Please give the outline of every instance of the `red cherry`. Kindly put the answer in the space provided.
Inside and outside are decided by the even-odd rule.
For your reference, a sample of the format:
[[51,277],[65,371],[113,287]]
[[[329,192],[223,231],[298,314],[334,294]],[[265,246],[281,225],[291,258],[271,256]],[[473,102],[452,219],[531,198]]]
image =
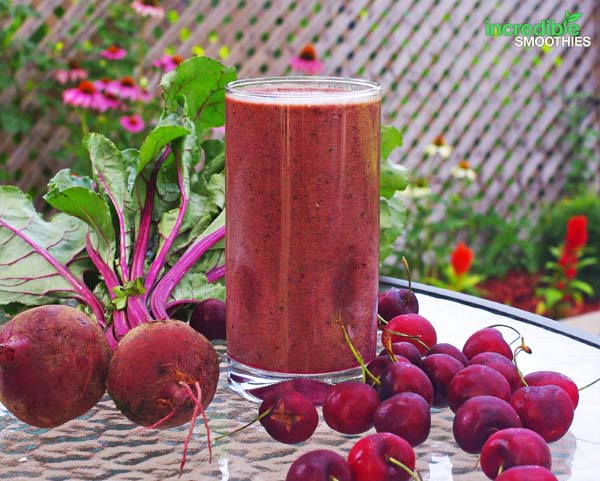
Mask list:
[[425,373],[420,369],[412,364],[404,362],[390,364],[384,371],[381,378],[380,395],[384,400],[393,395],[402,392],[414,392],[421,395],[431,406],[433,398],[433,387],[431,382]]
[[519,466],[508,469],[496,478],[496,481],[558,481],[558,479],[552,473],[552,472],[545,468],[540,466]]
[[394,460],[400,462],[410,470],[414,472],[415,464],[415,454],[413,449],[407,441],[393,433],[377,433],[362,438],[352,447],[348,455],[348,462],[355,477],[355,481],[407,481],[412,476],[406,470],[394,463]]
[[496,431],[507,428],[522,427],[519,417],[509,403],[499,398],[491,396],[476,396],[465,401],[455,414],[453,425],[453,432],[455,439],[461,448],[468,453],[475,454],[480,452],[486,440]]
[[543,438],[534,431],[523,428],[508,428],[497,432],[491,435],[482,447],[480,458],[481,469],[491,479],[495,479],[498,475],[500,469],[505,470],[515,466],[530,465],[542,466],[551,469],[551,455],[549,447]]
[[475,332],[466,341],[462,351],[468,359],[469,359],[482,352],[496,352],[512,360],[513,354],[509,345],[504,339],[501,332],[494,328],[488,327]]
[[538,433],[548,442],[552,442],[561,438],[568,430],[574,418],[574,411],[571,399],[563,389],[555,385],[547,385],[543,386],[531,386],[520,388],[511,395],[510,403],[521,419],[523,427],[528,428]]
[[323,405],[323,417],[328,426],[338,432],[345,434],[360,434],[370,429],[373,425],[373,417],[375,410],[380,402],[379,396],[376,390],[370,385],[356,381],[346,381],[338,384],[332,387]]
[[571,399],[574,410],[577,406],[579,401],[579,390],[576,384],[566,375],[552,371],[539,371],[527,374],[524,378],[528,386],[539,386],[551,384],[563,388],[567,393]]
[[454,412],[468,399],[476,396],[485,395],[494,396],[502,399],[508,402],[511,396],[511,389],[505,377],[496,370],[484,365],[475,364],[466,367],[454,375],[449,384],[448,389],[448,402],[450,409]]
[[[311,401],[298,392],[291,391],[280,395],[273,395],[264,400],[261,404],[259,410],[259,416],[263,415],[260,419],[260,422],[271,437],[276,440],[288,444],[293,444],[305,441],[314,433],[318,423],[318,414],[314,405]],[[264,414],[269,411],[267,415]]]
[[352,472],[348,463],[342,456],[332,451],[323,449],[308,452],[299,457],[289,468],[285,481],[330,481],[334,479],[338,481],[353,481],[354,479]]
[[[437,343],[437,335],[434,327],[427,319],[420,315],[415,313],[410,313],[393,317],[383,329],[382,338],[383,345],[388,345],[388,338],[391,338],[391,343],[404,341],[415,345],[421,354],[426,354],[431,346]],[[409,336],[413,336],[413,338],[400,335],[399,334],[403,334]]]

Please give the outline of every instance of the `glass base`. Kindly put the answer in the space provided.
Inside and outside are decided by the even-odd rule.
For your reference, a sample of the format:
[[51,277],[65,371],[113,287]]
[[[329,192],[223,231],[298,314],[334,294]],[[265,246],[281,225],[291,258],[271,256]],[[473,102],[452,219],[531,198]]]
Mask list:
[[229,386],[232,390],[246,399],[259,404],[263,401],[251,393],[254,391],[281,382],[299,378],[309,379],[330,384],[336,384],[344,381],[361,379],[362,373],[360,366],[347,370],[327,373],[307,374],[284,373],[268,371],[250,367],[229,358],[228,361],[228,369],[227,373]]

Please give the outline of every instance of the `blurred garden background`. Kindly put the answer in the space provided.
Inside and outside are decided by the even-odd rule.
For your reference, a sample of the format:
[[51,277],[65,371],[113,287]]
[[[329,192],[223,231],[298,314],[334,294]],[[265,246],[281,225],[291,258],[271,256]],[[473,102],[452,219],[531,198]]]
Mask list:
[[[59,168],[68,167],[81,176],[89,174],[89,163],[81,139],[90,130],[106,134],[121,148],[139,145],[160,114],[159,77],[192,55],[207,55],[235,68],[239,77],[312,74],[372,78],[383,87],[383,122],[397,128],[403,134],[403,146],[392,153],[393,162],[407,167],[410,182],[395,204],[405,222],[391,226],[398,236],[394,250],[382,265],[382,273],[406,278],[401,258],[406,256],[415,280],[471,293],[558,318],[600,308],[600,221],[599,92],[600,12],[595,1],[369,0],[289,0],[107,1],[0,1],[0,184],[15,184],[32,195],[41,210],[47,182]],[[516,47],[512,37],[485,35],[485,23],[537,23],[544,19],[562,20],[574,14],[582,35],[591,37],[591,47],[548,46]]]

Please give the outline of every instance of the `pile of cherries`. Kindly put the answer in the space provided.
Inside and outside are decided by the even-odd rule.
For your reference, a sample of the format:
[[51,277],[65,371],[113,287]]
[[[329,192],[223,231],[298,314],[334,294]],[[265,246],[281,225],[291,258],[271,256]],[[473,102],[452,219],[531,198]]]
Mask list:
[[322,415],[328,426],[341,433],[353,435],[364,433],[374,427],[377,432],[359,439],[350,450],[346,459],[334,451],[322,449],[309,452],[298,458],[289,468],[286,481],[403,481],[421,478],[415,471],[415,454],[413,448],[427,440],[431,425],[431,409],[448,407],[454,412],[453,433],[458,446],[466,452],[479,455],[480,467],[488,477],[500,481],[558,481],[551,471],[551,455],[547,443],[560,439],[570,427],[579,398],[578,388],[572,380],[558,372],[542,371],[522,376],[513,359],[519,351],[530,352],[524,341],[513,351],[498,329],[492,326],[479,330],[470,336],[461,350],[450,344],[437,342],[436,331],[430,322],[418,313],[418,302],[411,290],[392,288],[379,295],[379,310],[384,350],[364,368],[364,382],[350,381],[332,385],[306,379],[296,379],[256,390],[253,394],[263,400],[257,418],[271,436],[281,442],[291,444],[307,441],[316,429],[319,418],[316,406],[322,406]]

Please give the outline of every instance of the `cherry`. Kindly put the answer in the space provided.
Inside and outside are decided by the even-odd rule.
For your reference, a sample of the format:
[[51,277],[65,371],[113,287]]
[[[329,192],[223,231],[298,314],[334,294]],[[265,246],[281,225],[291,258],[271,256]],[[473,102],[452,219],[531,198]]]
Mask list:
[[[410,362],[418,367],[422,367],[422,360],[420,352],[415,345],[408,342],[403,341],[399,342],[393,342],[391,345],[392,351],[397,357],[401,356],[405,358]],[[380,355],[387,354],[387,350],[383,349],[380,353]]]
[[429,378],[433,387],[433,399],[432,406],[441,408],[448,405],[448,387],[454,375],[463,369],[464,365],[456,358],[446,354],[432,354],[427,356],[423,360],[423,370]]
[[468,363],[469,365],[478,364],[485,365],[498,371],[505,377],[509,384],[512,392],[524,386],[517,368],[514,363],[501,354],[494,352],[482,352],[471,358]]
[[293,391],[278,395],[273,395],[264,400],[261,404],[259,410],[259,416],[260,422],[271,437],[278,441],[288,444],[300,443],[309,439],[316,429],[318,422],[318,414],[314,405],[311,401],[298,392]]
[[414,392],[423,396],[430,406],[433,399],[433,386],[427,375],[421,369],[411,364],[402,362],[400,363],[394,363],[385,368],[381,378],[381,389],[380,393],[383,401],[395,394],[402,392]]
[[546,385],[542,386],[529,386],[520,388],[511,395],[510,403],[521,419],[523,427],[530,429],[538,433],[548,442],[556,441],[562,437],[568,430],[574,418],[574,409],[571,399],[564,389],[555,385]]
[[481,469],[491,479],[495,479],[501,470],[506,470],[514,466],[531,465],[542,466],[551,469],[551,452],[545,440],[538,434],[531,430],[523,428],[508,428],[497,432],[491,435],[482,447],[480,458]]
[[415,467],[415,454],[413,449],[407,441],[393,433],[376,433],[360,439],[351,449],[348,455],[348,462],[355,477],[355,481],[406,481],[411,477]]
[[416,296],[412,290],[401,288],[391,288],[378,294],[378,313],[385,321],[389,321],[398,315],[410,313],[419,313],[419,304]]
[[496,370],[484,365],[475,364],[466,367],[454,375],[449,384],[448,389],[448,402],[450,409],[454,412],[468,399],[473,397],[482,395],[493,396],[500,398],[508,402],[511,396],[511,389],[505,377]]
[[321,406],[333,386],[327,383],[307,378],[296,378],[291,380],[281,382],[270,385],[249,390],[248,392],[257,398],[263,400],[272,395],[281,395],[285,393],[293,391],[301,393],[303,395],[317,406]]
[[[390,365],[394,363],[388,356],[387,354],[377,356],[374,360],[367,364],[367,368],[371,373],[374,377],[380,380],[384,370]],[[379,388],[380,384],[375,383],[375,381],[370,377],[366,377],[366,383],[375,387]],[[403,356],[395,355],[396,362],[405,362],[411,364],[409,360]]]
[[328,426],[337,431],[344,434],[357,434],[362,433],[370,429],[373,425],[373,417],[375,410],[380,402],[378,393],[371,385],[356,381],[347,381],[335,385],[330,391],[323,405],[323,417]]
[[305,453],[293,462],[288,471],[285,481],[354,481],[354,476],[347,461],[340,455],[330,450],[320,449]]
[[509,403],[497,397],[484,395],[474,397],[465,401],[455,414],[453,425],[453,431],[454,437],[462,450],[475,455],[480,452],[486,440],[496,431],[507,428],[523,427],[517,413]]
[[437,343],[437,334],[432,324],[424,317],[415,313],[410,313],[397,316],[391,319],[388,324],[384,327],[382,335],[382,342],[384,346],[390,339],[392,343],[404,341],[414,344],[422,355],[428,352],[430,347]]
[[488,327],[477,331],[470,336],[465,343],[462,350],[466,357],[469,359],[482,352],[496,352],[512,360],[513,354],[509,345],[504,339],[500,331],[492,327]]
[[410,392],[404,392],[392,396],[379,404],[375,411],[373,418],[373,423],[377,432],[389,432],[400,436],[413,446],[421,444],[426,440],[429,434],[431,426],[431,416],[429,404],[421,395]]
[[508,469],[496,478],[496,481],[559,481],[549,470],[544,467],[538,466],[519,466]]
[[460,350],[455,346],[451,344],[447,343],[438,343],[433,345],[427,355],[434,354],[445,354],[453,357],[460,361],[465,367],[468,363],[468,360],[461,350]]
[[537,371],[526,375],[524,379],[527,385],[532,386],[539,386],[551,384],[556,385],[564,389],[571,399],[574,410],[577,406],[579,401],[579,390],[576,384],[566,375],[552,371]]
[[225,303],[219,299],[209,298],[197,304],[192,312],[190,319],[190,326],[194,329],[202,334],[209,340],[220,339],[226,339],[226,316]]

